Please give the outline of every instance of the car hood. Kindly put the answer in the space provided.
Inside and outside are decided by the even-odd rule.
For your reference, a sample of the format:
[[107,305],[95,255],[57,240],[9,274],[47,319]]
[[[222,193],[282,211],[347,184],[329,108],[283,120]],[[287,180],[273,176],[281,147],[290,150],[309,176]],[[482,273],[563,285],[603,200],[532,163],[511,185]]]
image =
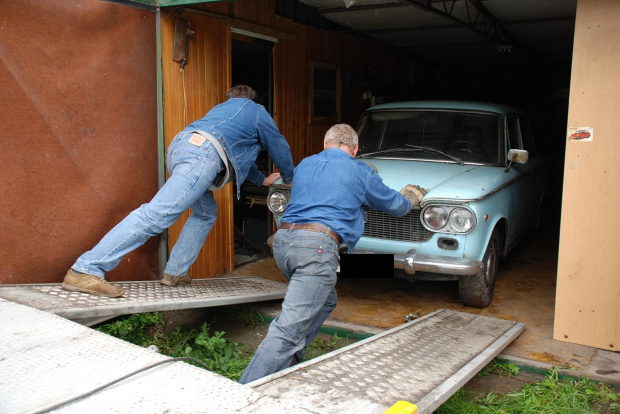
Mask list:
[[427,162],[423,161],[366,158],[358,160],[375,166],[384,183],[391,188],[399,190],[409,183],[428,189],[429,193],[425,197],[425,201],[432,199],[443,199],[466,200],[477,199],[485,196],[501,185],[510,180],[511,174],[504,173],[504,168],[498,167],[452,164],[454,163]]

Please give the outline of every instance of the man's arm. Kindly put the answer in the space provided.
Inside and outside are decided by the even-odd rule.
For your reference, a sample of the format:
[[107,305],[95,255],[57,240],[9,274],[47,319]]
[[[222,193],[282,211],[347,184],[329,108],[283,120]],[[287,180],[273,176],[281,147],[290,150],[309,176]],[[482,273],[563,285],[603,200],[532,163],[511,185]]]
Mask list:
[[380,176],[373,172],[370,172],[366,196],[366,202],[371,208],[396,216],[403,216],[410,212],[414,205],[409,199],[399,192],[386,186],[383,182]]
[[260,138],[262,146],[268,150],[270,157],[277,167],[280,172],[282,180],[286,184],[292,183],[294,172],[294,167],[290,148],[284,136],[281,134],[274,120],[262,107],[258,121],[257,128]]
[[263,173],[262,174],[256,165],[257,164],[252,164],[247,175],[246,180],[258,186],[262,185],[266,178]]

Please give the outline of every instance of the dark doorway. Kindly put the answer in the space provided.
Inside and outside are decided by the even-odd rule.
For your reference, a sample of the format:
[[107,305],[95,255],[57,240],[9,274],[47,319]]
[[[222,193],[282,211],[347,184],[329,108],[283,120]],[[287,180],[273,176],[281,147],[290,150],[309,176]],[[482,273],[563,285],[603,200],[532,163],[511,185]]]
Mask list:
[[[265,204],[268,192],[267,187],[257,186],[246,181],[241,188],[241,198],[237,199],[235,194],[233,207],[235,234],[235,262],[236,266],[263,258],[270,253],[267,241],[272,232],[272,216]],[[244,84],[252,87],[257,93],[256,102],[264,106],[269,113],[273,114],[273,79],[272,56],[273,42],[252,37],[235,34],[232,40],[232,85]],[[256,162],[260,171],[267,176],[272,172],[271,162],[266,151],[262,150]]]

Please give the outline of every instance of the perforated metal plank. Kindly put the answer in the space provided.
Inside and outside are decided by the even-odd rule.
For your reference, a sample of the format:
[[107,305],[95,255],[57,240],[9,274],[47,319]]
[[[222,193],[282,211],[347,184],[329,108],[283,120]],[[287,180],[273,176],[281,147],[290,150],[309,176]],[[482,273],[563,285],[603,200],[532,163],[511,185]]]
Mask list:
[[219,306],[243,303],[249,303],[284,298],[287,284],[256,277],[228,277],[226,278],[196,279],[192,281],[191,285],[172,287],[161,285],[159,281],[121,282],[111,283],[127,289],[123,297],[115,298],[106,298],[78,292],[70,292],[62,289],[59,284],[5,285],[0,286],[0,297],[8,300],[62,316],[73,320],[88,319],[127,314]]
[[[19,304],[0,299],[0,413],[24,413],[47,412],[56,405],[81,395],[148,365],[170,358],[88,328],[58,316]],[[288,413],[292,414],[317,413],[321,411],[301,408],[292,400],[264,396],[248,387],[206,370],[181,362],[177,361],[158,366],[126,379],[85,398],[50,411],[56,413],[223,413]]]
[[367,339],[251,383],[247,385],[273,398],[295,398],[302,407],[318,409],[327,413],[382,413],[398,401],[404,400],[417,405],[419,413],[431,413],[459,389],[508,345],[524,330],[524,324],[472,314],[448,310],[439,310],[424,317]]

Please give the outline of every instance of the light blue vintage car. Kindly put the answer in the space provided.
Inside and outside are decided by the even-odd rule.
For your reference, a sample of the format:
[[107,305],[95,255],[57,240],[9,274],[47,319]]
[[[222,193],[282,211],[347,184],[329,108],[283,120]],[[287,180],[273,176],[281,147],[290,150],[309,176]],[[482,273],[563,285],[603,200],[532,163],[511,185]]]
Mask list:
[[[373,166],[389,187],[399,190],[410,183],[429,190],[421,204],[404,217],[396,217],[365,207],[365,230],[352,254],[394,254],[394,276],[412,280],[458,280],[460,301],[468,306],[487,307],[492,301],[499,259],[507,255],[528,230],[540,224],[543,198],[548,186],[548,158],[537,152],[526,113],[511,107],[487,103],[455,101],[414,101],[377,105],[366,110],[358,123],[359,146],[358,159]],[[270,191],[268,204],[278,224],[289,197],[287,188],[273,187]]]

